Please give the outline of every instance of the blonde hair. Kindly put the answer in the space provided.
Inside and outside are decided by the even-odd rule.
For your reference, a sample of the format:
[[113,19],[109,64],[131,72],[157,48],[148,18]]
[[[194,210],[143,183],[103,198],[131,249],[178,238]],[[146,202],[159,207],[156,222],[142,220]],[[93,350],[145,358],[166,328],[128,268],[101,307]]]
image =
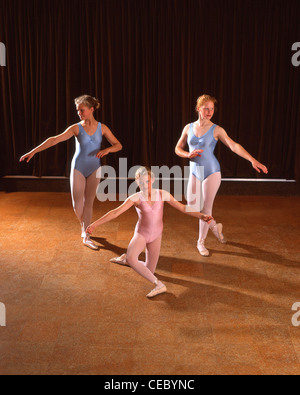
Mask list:
[[154,177],[155,177],[153,172],[152,171],[149,167],[143,167],[139,168],[136,172],[135,177],[136,180],[139,180],[140,177],[145,176],[151,176],[152,179],[154,179]]
[[93,97],[89,95],[82,95],[74,100],[75,104],[78,105],[82,104],[88,107],[89,109],[94,108],[95,111],[101,107],[100,101],[96,98]]
[[218,103],[215,97],[205,94],[204,94],[197,99],[196,112],[199,112],[200,107],[201,107],[206,103],[210,101],[214,103],[215,107]]

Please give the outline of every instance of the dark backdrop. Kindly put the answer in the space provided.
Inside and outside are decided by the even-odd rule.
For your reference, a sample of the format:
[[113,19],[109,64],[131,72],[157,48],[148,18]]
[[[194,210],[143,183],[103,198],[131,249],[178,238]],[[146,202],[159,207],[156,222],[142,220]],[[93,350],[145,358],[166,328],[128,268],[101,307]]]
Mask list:
[[[300,68],[292,65],[292,44],[300,40],[300,0],[209,0],[72,0],[0,0],[0,41],[5,43],[7,51],[7,67],[0,67],[0,89],[1,175],[68,176],[75,143],[70,141],[39,155],[28,165],[18,163],[19,157],[50,136],[60,133],[77,120],[73,98],[85,93],[97,96],[101,101],[102,107],[96,118],[109,126],[124,145],[122,153],[107,158],[107,163],[118,168],[118,157],[128,157],[130,165],[187,165],[186,161],[175,156],[174,149],[184,126],[197,118],[194,108],[199,94],[208,93],[217,97],[220,104],[214,121],[224,127],[231,137],[240,143],[253,155],[270,168],[269,178],[299,179]],[[225,177],[252,177],[256,174],[248,162],[240,159],[219,143],[217,153]]]

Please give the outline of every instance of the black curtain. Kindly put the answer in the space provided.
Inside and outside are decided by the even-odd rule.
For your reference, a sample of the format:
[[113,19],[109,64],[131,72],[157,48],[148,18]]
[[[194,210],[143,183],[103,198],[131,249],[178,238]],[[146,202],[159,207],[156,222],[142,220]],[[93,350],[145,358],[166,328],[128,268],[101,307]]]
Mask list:
[[[7,66],[0,68],[0,91],[1,175],[68,176],[74,149],[74,141],[69,141],[36,156],[30,165],[19,164],[18,158],[49,137],[62,132],[70,125],[78,121],[73,100],[85,92],[101,99],[102,107],[96,118],[109,126],[125,147],[120,154],[109,156],[106,162],[118,169],[119,157],[127,157],[130,165],[188,165],[174,154],[174,149],[184,126],[197,118],[195,107],[197,97],[205,92],[213,95],[220,101],[214,121],[224,127],[230,136],[244,146],[250,153],[269,167],[269,178],[300,179],[299,143],[300,69],[292,64],[292,45],[300,40],[300,4],[299,0],[157,0],[0,0],[0,41],[6,45]],[[252,177],[256,175],[250,164],[236,156],[220,143],[216,151],[225,177]]]

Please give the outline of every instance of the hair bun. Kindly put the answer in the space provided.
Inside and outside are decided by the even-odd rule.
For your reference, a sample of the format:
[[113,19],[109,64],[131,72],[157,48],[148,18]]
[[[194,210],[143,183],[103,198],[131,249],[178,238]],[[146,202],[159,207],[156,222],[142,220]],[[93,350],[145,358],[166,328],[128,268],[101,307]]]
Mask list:
[[94,105],[95,110],[96,110],[100,109],[101,105],[99,100],[96,98],[94,98],[95,102],[95,107]]
[[100,109],[101,105],[100,101],[96,98],[89,95],[82,95],[74,100],[76,105],[83,104],[87,106],[88,108],[92,108],[93,107],[95,111],[96,110]]

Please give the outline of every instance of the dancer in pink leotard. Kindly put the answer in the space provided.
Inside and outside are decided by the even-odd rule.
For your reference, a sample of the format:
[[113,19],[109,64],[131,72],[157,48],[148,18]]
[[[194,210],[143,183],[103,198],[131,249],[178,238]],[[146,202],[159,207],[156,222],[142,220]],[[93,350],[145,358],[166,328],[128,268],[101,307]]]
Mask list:
[[163,217],[164,203],[161,197],[161,194],[159,190],[156,190],[155,202],[151,208],[150,204],[146,200],[142,191],[138,195],[140,202],[139,206],[136,206],[136,210],[138,214],[139,220],[137,224],[135,232],[141,235],[145,238],[147,244],[151,244],[153,242],[161,236],[163,232]]
[[[135,206],[139,219],[135,229],[134,235],[128,247],[127,253],[118,258],[111,260],[114,262],[132,267],[136,272],[156,286],[146,297],[151,298],[167,291],[166,287],[155,275],[157,265],[160,253],[163,229],[163,218],[164,202],[168,203],[179,211],[207,222],[210,222],[213,218],[202,213],[198,212],[191,212],[190,208],[175,200],[173,196],[168,192],[163,190],[156,190],[151,187],[155,180],[153,174],[150,169],[142,168],[136,172],[136,181],[141,191],[131,196],[120,206],[116,209],[111,211],[95,222],[88,227],[87,232],[91,235],[98,226],[102,225],[116,218],[132,207]],[[146,249],[146,262],[139,261],[139,255]]]

